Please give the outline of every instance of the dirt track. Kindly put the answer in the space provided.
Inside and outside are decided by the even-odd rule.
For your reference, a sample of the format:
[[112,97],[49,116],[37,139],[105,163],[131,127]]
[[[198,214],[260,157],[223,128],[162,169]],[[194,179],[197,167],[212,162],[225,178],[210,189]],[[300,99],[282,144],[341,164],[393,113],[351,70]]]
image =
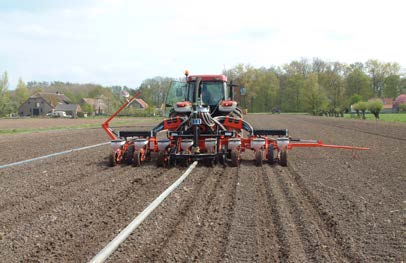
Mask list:
[[[289,128],[292,137],[311,139],[322,139],[325,143],[354,145],[370,147],[370,151],[360,153],[358,158],[351,158],[351,152],[328,149],[295,149],[290,152],[289,167],[272,166],[254,167],[251,153],[244,154],[245,159],[240,168],[197,167],[188,178],[136,231],[110,258],[111,262],[141,261],[254,262],[304,262],[308,261],[325,262],[399,262],[405,259],[406,155],[406,125],[296,116],[250,115],[246,118],[257,128]],[[109,145],[36,162],[0,170],[0,258],[6,262],[87,261],[93,256],[181,174],[185,168],[157,169],[152,162],[142,168],[124,167],[106,168]],[[14,148],[16,157],[12,157],[8,148],[2,146],[1,164],[54,152],[101,142],[108,139],[101,130],[76,130],[7,136],[9,145],[30,141],[39,147]]]

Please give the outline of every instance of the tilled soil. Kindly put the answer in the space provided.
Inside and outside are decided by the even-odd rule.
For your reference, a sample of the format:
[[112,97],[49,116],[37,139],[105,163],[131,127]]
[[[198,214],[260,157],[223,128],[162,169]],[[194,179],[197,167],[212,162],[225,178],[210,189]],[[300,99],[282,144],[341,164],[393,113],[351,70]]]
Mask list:
[[[289,152],[289,168],[274,165],[254,166],[252,153],[246,152],[240,168],[197,166],[181,186],[169,196],[119,248],[109,259],[110,262],[190,262],[366,262],[399,262],[405,259],[406,155],[406,125],[288,115],[248,115],[246,119],[258,128],[289,128],[292,138],[321,139],[326,143],[364,146],[372,149],[352,157],[352,152],[329,149],[294,149]],[[99,251],[155,198],[177,179],[186,168],[179,167],[170,169],[156,168],[153,162],[140,168],[125,166],[110,168],[106,166],[109,149],[107,145],[0,170],[0,262],[87,262]],[[20,134],[9,137],[8,144],[13,145],[33,143],[38,143],[40,150],[32,152],[25,147],[5,148],[1,140],[2,162],[7,163],[16,159],[6,157],[11,149],[15,158],[48,154],[57,151],[99,143],[108,139],[100,130],[87,130],[48,132],[29,136]]]

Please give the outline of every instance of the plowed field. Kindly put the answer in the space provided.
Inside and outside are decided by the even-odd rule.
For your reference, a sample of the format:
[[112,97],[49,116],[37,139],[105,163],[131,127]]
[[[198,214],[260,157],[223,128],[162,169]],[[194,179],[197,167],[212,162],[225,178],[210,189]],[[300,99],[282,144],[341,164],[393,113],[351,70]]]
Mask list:
[[[406,258],[405,216],[406,208],[406,125],[290,115],[249,115],[245,118],[256,128],[289,128],[292,138],[319,139],[326,143],[371,147],[369,151],[361,152],[354,156],[351,151],[328,149],[295,149],[289,152],[289,166],[270,165],[254,166],[252,153],[245,153],[240,168],[197,166],[181,186],[171,194],[118,249],[109,259],[110,262],[363,262],[400,262]],[[0,170],[0,262],[85,262],[92,258],[153,200],[178,178],[186,168],[157,169],[153,162],[139,168],[124,166],[109,168],[106,164],[110,149],[107,145]],[[0,139],[0,165],[78,147],[100,143],[109,139],[100,128],[63,131],[53,131],[30,134],[2,135]]]

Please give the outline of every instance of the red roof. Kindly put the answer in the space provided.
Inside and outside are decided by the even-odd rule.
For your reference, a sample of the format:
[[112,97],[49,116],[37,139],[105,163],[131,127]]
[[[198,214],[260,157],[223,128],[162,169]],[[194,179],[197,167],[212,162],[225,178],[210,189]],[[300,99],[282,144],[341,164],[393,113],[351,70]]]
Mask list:
[[140,98],[136,98],[135,100],[141,107],[141,108],[145,109],[149,107],[149,106],[144,100]]
[[385,106],[386,105],[390,105],[388,104],[392,105],[394,101],[392,98],[384,98],[382,99]]

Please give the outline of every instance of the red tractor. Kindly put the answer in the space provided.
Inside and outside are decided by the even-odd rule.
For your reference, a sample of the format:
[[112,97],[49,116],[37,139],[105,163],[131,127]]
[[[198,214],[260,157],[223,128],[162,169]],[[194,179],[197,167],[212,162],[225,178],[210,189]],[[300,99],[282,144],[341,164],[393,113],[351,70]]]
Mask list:
[[[150,131],[115,131],[109,128],[109,121],[134,100],[138,96],[139,92],[128,101],[102,125],[112,141],[113,152],[110,158],[110,162],[113,166],[120,163],[125,163],[139,166],[146,161],[150,161],[152,152],[157,153],[157,165],[165,167],[181,164],[186,165],[192,161],[197,160],[209,165],[220,163],[224,165],[228,163],[234,166],[238,166],[241,159],[241,153],[247,150],[253,150],[255,154],[255,162],[259,167],[265,161],[271,164],[277,162],[283,166],[287,166],[288,151],[294,147],[325,147],[358,150],[366,150],[366,148],[322,144],[322,141],[293,139],[289,137],[287,129],[273,130],[275,129],[261,130],[255,129],[247,122],[243,120],[241,110],[234,98],[234,84],[227,82],[227,77],[223,75],[189,75],[186,70],[186,82],[172,82],[165,102],[167,107],[173,107],[169,113],[169,118],[165,119]],[[166,131],[165,139],[158,139],[157,134]]]

